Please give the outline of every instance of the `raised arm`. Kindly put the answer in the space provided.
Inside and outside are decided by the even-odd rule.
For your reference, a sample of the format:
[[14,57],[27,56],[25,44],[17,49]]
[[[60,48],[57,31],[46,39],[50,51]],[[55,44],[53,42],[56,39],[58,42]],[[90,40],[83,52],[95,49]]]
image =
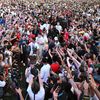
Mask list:
[[60,58],[60,59],[63,66],[64,62],[57,48],[56,47],[56,51],[58,55]]
[[51,53],[51,52],[50,48],[48,52],[51,58],[53,57]]
[[68,73],[67,79],[68,77],[69,81],[70,85],[71,84],[74,89],[74,90],[77,95],[77,100],[80,100],[80,96],[82,92],[79,90],[77,86],[72,77],[71,71],[70,68],[66,68]]
[[68,55],[69,55],[77,67],[78,69],[80,67],[81,63],[73,57],[71,53],[70,54],[69,50],[67,50]]
[[19,94],[20,100],[24,100],[24,98],[22,94],[22,90],[19,88],[18,90],[17,88],[15,89],[18,94]]
[[69,61],[69,59],[71,58],[67,57],[67,64],[70,69],[71,65]]

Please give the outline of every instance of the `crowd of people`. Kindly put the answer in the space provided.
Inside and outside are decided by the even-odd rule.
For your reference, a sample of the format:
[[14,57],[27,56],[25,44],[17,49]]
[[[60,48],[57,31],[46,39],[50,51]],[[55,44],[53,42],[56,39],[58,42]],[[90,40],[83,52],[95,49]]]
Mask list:
[[[71,1],[49,2],[37,4],[36,2],[27,3],[15,1],[12,3],[8,4],[4,2],[0,3],[0,100],[2,100],[5,96],[7,89],[11,89],[17,96],[11,100],[100,100],[100,2],[86,3],[86,1],[82,3],[74,2]],[[25,82],[24,90],[20,87],[20,82]],[[24,68],[24,74],[19,70]],[[26,93],[23,95],[23,91]],[[23,78],[25,76],[25,80]]]

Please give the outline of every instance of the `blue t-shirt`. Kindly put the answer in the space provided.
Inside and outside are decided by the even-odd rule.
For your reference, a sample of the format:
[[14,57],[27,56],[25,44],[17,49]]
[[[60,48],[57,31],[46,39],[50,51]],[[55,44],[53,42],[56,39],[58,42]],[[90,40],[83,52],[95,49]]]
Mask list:
[[5,24],[5,20],[2,18],[0,18],[0,25]]

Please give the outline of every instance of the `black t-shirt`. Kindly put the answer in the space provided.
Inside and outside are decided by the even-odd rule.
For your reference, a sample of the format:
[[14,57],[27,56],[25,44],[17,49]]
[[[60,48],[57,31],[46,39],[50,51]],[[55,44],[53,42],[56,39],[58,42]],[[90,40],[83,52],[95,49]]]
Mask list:
[[0,66],[0,75],[3,75],[4,71],[4,68],[1,64]]
[[32,35],[33,33],[36,37],[39,33],[39,29],[34,29],[33,31],[32,29]]
[[58,37],[59,33],[59,31],[55,28],[51,29],[50,29],[48,33],[48,36],[46,37],[52,37],[50,38],[54,39],[54,37]]
[[94,45],[92,45],[90,49],[90,52],[93,54],[98,55],[98,50],[96,46]]
[[49,42],[49,49],[52,50],[55,46],[54,42]]
[[76,46],[74,44],[70,43],[68,46],[68,48],[72,49],[73,47],[75,51],[76,50]]
[[68,93],[64,91],[62,91],[62,92],[58,94],[58,100],[77,100],[77,96],[71,92]]
[[49,51],[43,50],[42,55],[44,58],[47,57],[49,59],[47,60],[49,64],[52,64],[52,60],[48,52]]
[[84,50],[78,50],[77,54],[78,52],[78,56],[81,56],[79,57],[84,56],[84,54],[88,53]]

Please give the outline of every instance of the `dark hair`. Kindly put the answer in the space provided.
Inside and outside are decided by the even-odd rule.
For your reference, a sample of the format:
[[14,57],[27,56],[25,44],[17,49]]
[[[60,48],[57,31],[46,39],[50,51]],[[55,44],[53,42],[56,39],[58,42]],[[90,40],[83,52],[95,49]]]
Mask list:
[[34,94],[37,94],[40,89],[40,86],[38,82],[34,79],[34,81],[32,85],[32,90]]
[[33,38],[31,39],[35,41],[36,39],[37,38]]
[[85,56],[86,59],[92,59],[93,61],[93,55],[91,53],[87,53]]
[[43,28],[43,32],[47,31],[46,30],[46,28]]
[[61,61],[58,55],[58,54],[55,53],[53,56],[53,62],[59,62],[57,63],[61,64]]
[[8,50],[12,48],[11,47],[13,46],[9,45],[7,47]]
[[63,81],[62,84],[62,90],[66,90],[64,91],[69,92],[70,91],[72,86],[71,85],[70,83],[66,82]]
[[31,64],[35,64],[37,59],[37,56],[35,55],[31,55],[30,57],[29,55],[30,63]]
[[5,39],[4,44],[8,43],[7,39],[6,41]]
[[87,81],[87,78],[86,73],[81,73],[80,77],[79,75],[80,79],[80,83],[81,82],[85,80]]
[[84,66],[81,65],[79,69],[81,71],[79,72],[84,72]]
[[85,47],[84,44],[83,46],[82,44],[81,47],[84,51]]
[[68,43],[64,42],[62,43],[62,47],[66,46],[67,44]]
[[35,76],[33,77],[37,77],[38,75],[38,69],[34,66],[31,70],[31,74]]
[[100,54],[98,57],[98,61],[100,62]]
[[48,61],[48,57],[43,57],[42,61],[43,63],[47,63]]

